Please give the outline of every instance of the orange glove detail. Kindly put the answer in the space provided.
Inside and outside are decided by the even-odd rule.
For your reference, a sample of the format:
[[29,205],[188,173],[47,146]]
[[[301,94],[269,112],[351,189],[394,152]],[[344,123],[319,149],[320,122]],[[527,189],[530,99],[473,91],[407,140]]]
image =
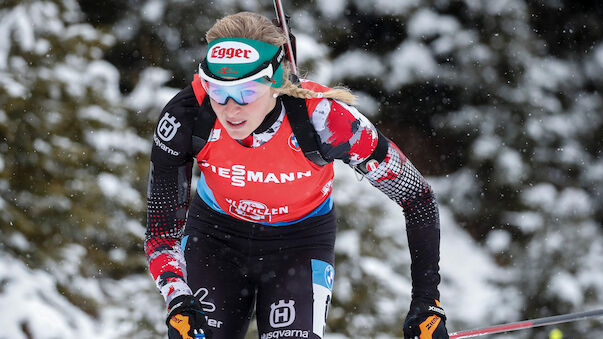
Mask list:
[[175,314],[169,321],[169,324],[175,329],[176,329],[181,336],[182,336],[182,339],[194,339],[188,334],[191,328],[190,325],[189,321],[189,317],[184,315],[179,314]]
[[449,337],[445,325],[446,316],[443,309],[441,308],[438,300],[422,298],[416,298],[411,303],[410,309],[404,324],[404,339],[448,339]]
[[166,321],[168,328],[168,339],[212,339],[212,331],[208,328],[202,308],[200,303],[196,296],[188,295],[182,295],[175,298],[168,306],[168,316]]

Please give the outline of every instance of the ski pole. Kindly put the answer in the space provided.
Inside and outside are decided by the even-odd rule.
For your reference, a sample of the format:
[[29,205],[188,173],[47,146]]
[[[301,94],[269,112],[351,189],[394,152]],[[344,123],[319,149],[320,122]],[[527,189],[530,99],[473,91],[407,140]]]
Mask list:
[[297,76],[298,74],[293,45],[290,37],[290,33],[288,25],[286,16],[280,0],[273,0],[277,20],[281,24],[286,40],[287,55],[288,55],[292,73]]
[[548,317],[534,319],[511,323],[492,326],[478,329],[468,330],[451,333],[448,337],[452,338],[467,338],[485,335],[531,328],[544,326],[575,321],[588,318],[603,316],[603,309],[588,311]]

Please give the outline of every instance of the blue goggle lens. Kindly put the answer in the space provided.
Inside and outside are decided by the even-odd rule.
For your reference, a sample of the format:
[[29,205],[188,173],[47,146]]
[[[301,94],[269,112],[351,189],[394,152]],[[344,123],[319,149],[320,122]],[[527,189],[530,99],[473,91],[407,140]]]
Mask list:
[[225,105],[231,97],[238,105],[246,105],[256,100],[267,93],[270,89],[269,81],[263,80],[254,80],[246,82],[242,84],[227,86],[218,85],[201,79],[202,84],[207,94],[217,103],[221,105]]

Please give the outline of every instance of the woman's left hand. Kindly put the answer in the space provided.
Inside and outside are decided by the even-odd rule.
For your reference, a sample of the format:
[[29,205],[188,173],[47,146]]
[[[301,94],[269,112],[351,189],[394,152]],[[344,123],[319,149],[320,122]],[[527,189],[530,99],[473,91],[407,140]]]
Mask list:
[[404,338],[407,339],[450,339],[445,326],[446,317],[444,311],[439,305],[439,301],[425,298],[418,298],[412,300],[409,312],[404,323]]
[[168,331],[168,339],[211,339],[212,335],[211,331],[208,329],[204,314],[200,303],[195,296],[189,295],[181,295],[173,300],[168,307],[168,315],[167,319]]

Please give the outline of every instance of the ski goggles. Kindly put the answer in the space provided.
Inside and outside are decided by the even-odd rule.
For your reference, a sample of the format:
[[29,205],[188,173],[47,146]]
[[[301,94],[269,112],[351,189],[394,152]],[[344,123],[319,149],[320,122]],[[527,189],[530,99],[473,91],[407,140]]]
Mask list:
[[237,84],[229,85],[223,85],[208,81],[205,79],[201,78],[202,85],[208,95],[217,103],[225,106],[229,99],[233,99],[238,105],[246,105],[254,101],[263,96],[270,91],[271,86],[271,82],[264,78],[253,80],[246,80],[246,82],[238,82]]
[[225,77],[219,77],[210,71],[206,57],[199,65],[199,74],[203,87],[208,95],[220,105],[225,105],[230,97],[240,105],[246,105],[256,100],[267,92],[273,86],[277,83],[274,79],[275,75],[282,77],[282,72],[276,72],[279,67],[284,55],[284,50],[280,47],[273,58],[261,64],[254,70],[247,74],[242,78],[237,78],[229,76],[229,68],[225,67],[219,72]]
[[236,37],[216,39],[209,43],[207,55],[199,65],[199,74],[203,87],[208,95],[219,104],[224,105],[231,98],[240,105],[245,105],[256,100],[265,94],[271,87],[278,87],[282,86],[283,69],[281,63],[285,54],[283,48],[256,40]]

